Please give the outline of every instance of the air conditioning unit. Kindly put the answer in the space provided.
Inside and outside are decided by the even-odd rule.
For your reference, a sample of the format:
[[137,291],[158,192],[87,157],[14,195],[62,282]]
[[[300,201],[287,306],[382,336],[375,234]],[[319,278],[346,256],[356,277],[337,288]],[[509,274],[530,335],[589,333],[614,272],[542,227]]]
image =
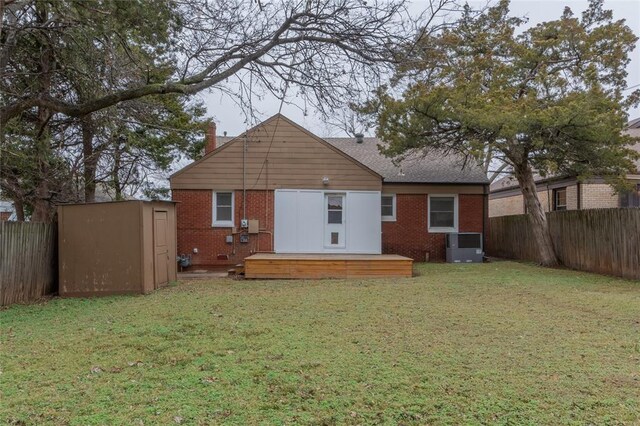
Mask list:
[[450,233],[446,235],[446,260],[450,263],[482,263],[484,254],[482,244],[482,233]]

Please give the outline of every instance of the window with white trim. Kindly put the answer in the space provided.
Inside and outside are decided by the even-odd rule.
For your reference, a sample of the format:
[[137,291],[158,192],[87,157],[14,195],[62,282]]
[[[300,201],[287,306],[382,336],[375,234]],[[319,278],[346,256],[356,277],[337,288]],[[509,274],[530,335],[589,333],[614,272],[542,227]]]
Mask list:
[[213,214],[212,227],[234,227],[234,195],[232,191],[228,191],[224,192],[220,191],[221,192],[213,192]]
[[381,199],[381,215],[382,221],[396,221],[396,194],[382,194]]
[[458,195],[439,195],[428,195],[428,231],[434,233],[441,233],[458,232]]
[[553,189],[553,211],[562,211],[567,210],[567,187]]

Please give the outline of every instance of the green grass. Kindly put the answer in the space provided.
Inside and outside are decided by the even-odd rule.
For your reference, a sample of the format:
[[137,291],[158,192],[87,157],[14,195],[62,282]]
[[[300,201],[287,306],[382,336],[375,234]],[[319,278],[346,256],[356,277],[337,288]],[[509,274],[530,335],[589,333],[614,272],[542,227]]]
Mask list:
[[551,270],[509,261],[478,265],[417,265],[419,277],[398,280],[254,281],[223,280],[182,283],[145,296],[115,297],[88,300],[56,299],[40,305],[15,306],[0,312],[1,329],[0,424],[33,424],[265,424],[638,424],[640,420],[640,283],[563,270]]

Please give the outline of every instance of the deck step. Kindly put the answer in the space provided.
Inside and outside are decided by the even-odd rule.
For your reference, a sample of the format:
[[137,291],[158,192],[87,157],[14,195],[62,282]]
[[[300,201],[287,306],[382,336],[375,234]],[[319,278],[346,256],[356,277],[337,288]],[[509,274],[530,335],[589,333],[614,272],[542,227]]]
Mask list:
[[244,275],[245,271],[245,267],[244,264],[237,264],[234,269],[235,269],[237,275]]

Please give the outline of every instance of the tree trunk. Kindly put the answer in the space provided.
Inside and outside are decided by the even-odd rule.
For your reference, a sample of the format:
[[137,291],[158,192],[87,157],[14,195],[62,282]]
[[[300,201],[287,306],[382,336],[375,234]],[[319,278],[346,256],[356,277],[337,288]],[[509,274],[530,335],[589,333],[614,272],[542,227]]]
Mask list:
[[113,186],[115,191],[115,200],[118,201],[122,200],[122,190],[119,175],[120,170],[121,166],[120,161],[121,158],[120,143],[116,141],[116,147],[114,153],[114,159],[112,173]]
[[533,229],[533,234],[539,253],[539,261],[544,266],[557,266],[559,262],[554,248],[547,217],[538,198],[536,186],[531,168],[527,162],[514,167],[515,174],[522,192],[528,214],[530,216]]
[[[38,107],[37,135],[35,137],[35,156],[37,167],[37,172],[35,192],[31,221],[36,222],[50,222],[53,218],[55,214],[55,207],[51,202],[52,197],[49,186],[51,150],[49,136],[49,121],[51,117],[50,111],[44,107]],[[51,84],[51,50],[49,44],[41,45],[42,53],[40,58],[39,69],[40,73],[38,77],[39,89],[46,93],[50,90]],[[47,4],[37,2],[36,7],[39,22],[44,25],[48,18]]]
[[49,199],[50,195],[47,181],[44,178],[39,184],[35,191],[35,198],[33,204],[33,212],[31,218],[31,222],[51,222],[54,215],[54,210],[55,208],[51,203]]
[[99,157],[98,153],[94,152],[93,141],[94,133],[91,118],[90,116],[84,116],[82,120],[83,165],[84,193],[85,203],[95,202],[96,184],[96,175],[97,165]]
[[35,195],[33,203],[33,212],[31,217],[31,221],[36,222],[51,222],[55,214],[55,207],[52,202],[52,195],[50,189],[49,181],[51,172],[50,165],[51,150],[48,131],[49,111],[43,108],[39,108],[38,112],[39,130],[35,140],[35,156],[37,163],[37,175],[36,180]]
[[24,205],[21,199],[15,198],[14,200],[13,198],[13,203],[16,214],[16,220],[19,222],[25,222]]

